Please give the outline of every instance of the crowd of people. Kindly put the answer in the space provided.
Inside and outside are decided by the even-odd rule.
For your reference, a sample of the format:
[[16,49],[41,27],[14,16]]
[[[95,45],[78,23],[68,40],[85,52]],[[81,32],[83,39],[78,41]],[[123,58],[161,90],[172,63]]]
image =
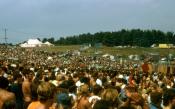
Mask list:
[[1,46],[0,49],[0,109],[175,109],[175,72],[169,72],[169,73],[153,71],[149,72],[147,64],[150,60],[144,61],[128,61],[124,62],[111,60],[109,57],[94,56],[76,55],[70,52],[63,53],[57,52],[48,52],[41,50],[33,48],[27,48],[11,47]]

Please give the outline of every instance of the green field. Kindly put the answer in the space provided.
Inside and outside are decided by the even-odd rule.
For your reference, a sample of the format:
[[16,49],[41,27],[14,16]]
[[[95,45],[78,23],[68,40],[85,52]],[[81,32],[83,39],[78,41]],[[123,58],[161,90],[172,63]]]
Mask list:
[[[160,56],[165,56],[169,54],[170,53],[174,55],[175,55],[175,49],[169,49],[153,48],[138,48],[140,47],[134,48],[124,48],[108,47],[105,46],[97,48],[91,47],[82,52],[83,55],[92,55],[96,53],[94,52],[99,52],[99,50],[101,54],[106,54],[106,53],[110,54],[115,55],[127,56],[132,54],[133,55],[137,54],[140,55],[152,53],[155,54],[160,54]],[[80,50],[81,46],[75,45],[71,45],[73,46],[62,46],[46,47],[42,47],[38,49],[43,50],[50,52],[64,52],[72,50]]]

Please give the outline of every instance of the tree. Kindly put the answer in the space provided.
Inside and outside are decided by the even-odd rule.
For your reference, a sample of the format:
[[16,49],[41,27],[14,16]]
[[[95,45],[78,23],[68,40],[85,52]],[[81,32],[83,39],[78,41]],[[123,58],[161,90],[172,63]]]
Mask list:
[[52,37],[46,40],[51,43],[55,43],[55,39]]
[[165,43],[175,43],[175,36],[173,32],[169,32],[165,33],[159,30],[144,30],[136,29],[128,30],[122,29],[121,31],[107,32],[98,32],[94,34],[86,33],[88,34],[82,34],[74,36],[64,37],[66,38],[61,37],[59,40],[55,41],[53,37],[48,39],[46,38],[43,39],[43,43],[45,41],[49,41],[49,42],[61,45],[65,44],[66,45],[70,45],[74,44],[78,45],[86,43],[90,43],[93,45],[96,43],[102,43],[103,45],[110,46],[121,46],[119,45],[126,46],[130,45],[133,46],[137,46],[148,47],[152,45],[152,44]]
[[49,40],[47,38],[43,38],[42,42],[44,43],[45,42]]

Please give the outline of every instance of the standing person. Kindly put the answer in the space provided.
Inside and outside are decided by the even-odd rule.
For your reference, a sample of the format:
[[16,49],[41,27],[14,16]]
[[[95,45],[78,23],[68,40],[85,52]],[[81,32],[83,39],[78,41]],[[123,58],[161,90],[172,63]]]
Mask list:
[[22,81],[23,79],[21,74],[17,73],[17,74],[12,75],[14,76],[14,82],[12,85],[11,84],[10,91],[14,93],[16,97],[16,109],[25,109],[23,108],[24,102],[22,88]]
[[41,81],[43,77],[42,73],[40,72],[38,72],[35,77],[31,84],[31,85],[30,89],[31,87],[31,92],[32,100],[30,101],[34,101],[38,100],[38,98],[37,89],[39,85],[42,81]]
[[119,108],[120,109],[149,109],[149,107],[144,101],[143,97],[137,93],[132,93],[127,99],[127,101],[122,104]]
[[71,97],[66,93],[61,93],[57,95],[57,109],[72,109]]
[[143,74],[147,76],[146,77],[148,76],[149,67],[147,62],[145,61],[143,65],[141,66],[142,68]]
[[173,89],[169,89],[164,92],[163,97],[163,102],[164,108],[162,109],[175,109],[175,89],[171,88]]
[[162,101],[162,93],[157,91],[153,92],[152,91],[150,95],[151,101],[151,103],[149,105],[150,109],[162,109],[161,105]]
[[89,91],[89,86],[87,84],[83,84],[85,85],[80,86],[79,93],[80,95],[77,102],[77,109],[92,109],[91,105],[89,101],[90,94]]
[[108,88],[104,90],[101,94],[101,100],[104,100],[109,102],[111,107],[114,108],[118,108],[121,104],[120,99],[119,101],[118,93],[117,89],[113,88]]
[[31,101],[31,89],[30,89],[33,77],[33,73],[29,70],[27,70],[23,73],[24,75],[24,80],[22,84],[22,90],[24,97],[24,109],[26,109],[30,103]]
[[89,101],[91,104],[93,109],[94,104],[99,100],[101,100],[100,93],[102,91],[102,87],[99,85],[94,85],[92,88],[92,92],[90,98],[89,96]]
[[39,99],[30,103],[27,109],[49,109],[51,108],[54,101],[55,88],[54,85],[48,82],[43,82],[38,86],[37,90],[38,98]]
[[3,77],[0,77],[0,109],[3,109],[1,108],[5,106],[6,108],[6,103],[8,103],[8,105],[13,106],[15,109],[15,97],[14,93],[12,93],[8,91],[7,92],[7,88],[9,84],[9,83],[7,79]]

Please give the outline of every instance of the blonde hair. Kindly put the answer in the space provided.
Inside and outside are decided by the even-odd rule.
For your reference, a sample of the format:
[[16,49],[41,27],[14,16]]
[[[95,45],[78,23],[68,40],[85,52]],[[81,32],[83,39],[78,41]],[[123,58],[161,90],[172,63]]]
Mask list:
[[38,97],[40,101],[45,101],[49,99],[53,98],[54,92],[54,87],[51,83],[47,82],[43,82],[38,86],[37,91]]
[[102,92],[101,97],[103,100],[111,101],[115,101],[118,96],[118,91],[116,89],[110,88],[108,89],[106,89]]

